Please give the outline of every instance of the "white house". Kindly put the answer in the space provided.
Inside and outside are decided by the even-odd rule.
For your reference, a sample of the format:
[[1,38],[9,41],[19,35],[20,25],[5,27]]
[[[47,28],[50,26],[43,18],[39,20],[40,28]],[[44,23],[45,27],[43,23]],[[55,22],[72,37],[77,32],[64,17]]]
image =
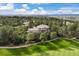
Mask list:
[[37,27],[29,28],[27,32],[35,32],[36,33],[44,31],[48,31],[49,30],[49,26],[41,24],[42,25],[35,26]]
[[49,29],[49,26],[41,24],[42,25],[37,26],[37,28],[41,31],[45,31]]
[[39,31],[39,29],[35,27],[31,28],[29,28],[27,32],[34,32],[38,33]]

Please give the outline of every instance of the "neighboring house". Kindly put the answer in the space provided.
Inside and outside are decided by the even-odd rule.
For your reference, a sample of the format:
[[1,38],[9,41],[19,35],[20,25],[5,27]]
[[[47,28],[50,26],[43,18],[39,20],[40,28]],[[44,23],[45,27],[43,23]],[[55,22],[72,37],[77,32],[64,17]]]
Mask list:
[[49,31],[49,26],[41,24],[42,25],[35,26],[37,27],[29,28],[27,32],[33,32],[37,33],[47,31]]

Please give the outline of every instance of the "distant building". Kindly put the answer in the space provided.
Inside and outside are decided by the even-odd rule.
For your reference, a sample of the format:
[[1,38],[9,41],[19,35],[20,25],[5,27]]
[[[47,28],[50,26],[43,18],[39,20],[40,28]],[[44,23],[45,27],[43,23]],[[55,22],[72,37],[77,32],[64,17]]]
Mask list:
[[37,33],[42,32],[46,31],[44,32],[49,31],[49,26],[41,24],[42,25],[35,26],[37,27],[29,28],[27,32],[34,32]]

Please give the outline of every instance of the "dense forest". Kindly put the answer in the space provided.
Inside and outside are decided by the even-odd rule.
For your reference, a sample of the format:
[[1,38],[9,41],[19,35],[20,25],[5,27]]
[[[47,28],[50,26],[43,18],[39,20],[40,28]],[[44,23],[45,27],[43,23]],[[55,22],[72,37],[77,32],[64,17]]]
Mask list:
[[[67,20],[57,18],[53,17],[43,16],[35,16],[37,17],[33,16],[0,16],[0,46],[13,46],[25,44],[29,44],[37,42],[44,42],[48,40],[53,40],[55,38],[61,38],[59,37],[64,38],[72,38],[79,39],[79,21]],[[48,30],[49,31],[41,31],[37,33],[38,32],[28,32],[29,29],[35,27],[40,26],[38,25],[42,25],[40,24],[45,25],[49,27]]]

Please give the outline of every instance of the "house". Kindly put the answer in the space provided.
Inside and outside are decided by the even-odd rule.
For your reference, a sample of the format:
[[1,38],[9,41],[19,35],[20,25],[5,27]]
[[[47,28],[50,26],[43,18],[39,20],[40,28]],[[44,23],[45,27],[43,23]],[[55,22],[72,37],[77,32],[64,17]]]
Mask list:
[[42,24],[35,27],[31,28],[29,28],[27,32],[32,32],[37,33],[42,32],[46,31],[45,32],[49,31],[49,26]]
[[41,31],[45,31],[49,30],[49,26],[41,24],[42,25],[37,26],[37,28]]
[[35,27],[31,28],[29,28],[27,32],[31,32],[38,33],[39,31],[39,29]]

